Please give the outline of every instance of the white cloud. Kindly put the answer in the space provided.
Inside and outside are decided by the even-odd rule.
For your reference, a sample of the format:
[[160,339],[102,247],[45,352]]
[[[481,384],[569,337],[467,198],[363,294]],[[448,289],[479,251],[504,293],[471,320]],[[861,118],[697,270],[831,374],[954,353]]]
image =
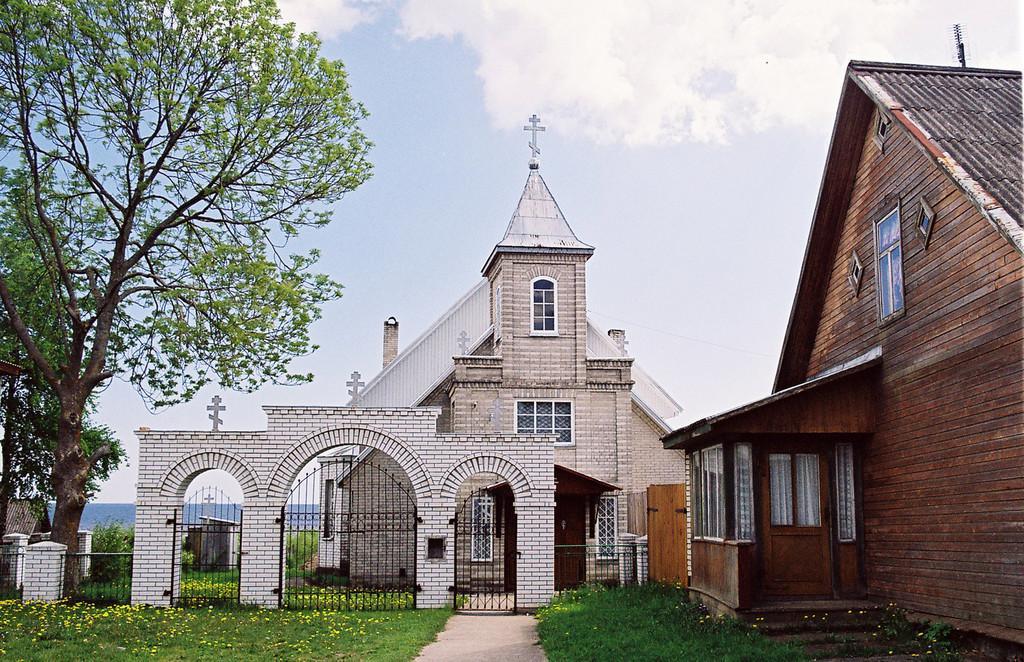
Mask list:
[[906,59],[909,39],[934,40],[945,50],[945,37],[934,24],[945,17],[922,19],[935,5],[921,0],[865,0],[858,2],[807,0],[723,0],[715,2],[684,0],[408,0],[401,10],[401,30],[409,39],[448,38],[461,40],[480,58],[477,72],[483,84],[486,107],[496,126],[513,127],[534,111],[558,126],[560,131],[580,133],[598,141],[640,145],[688,141],[724,142],[735,136],[776,126],[829,125],[848,59]]
[[372,21],[375,17],[377,6],[376,2],[364,0],[278,0],[279,8],[285,20],[295,23],[298,29],[303,32],[317,32],[321,38],[326,40],[334,38],[363,23]]

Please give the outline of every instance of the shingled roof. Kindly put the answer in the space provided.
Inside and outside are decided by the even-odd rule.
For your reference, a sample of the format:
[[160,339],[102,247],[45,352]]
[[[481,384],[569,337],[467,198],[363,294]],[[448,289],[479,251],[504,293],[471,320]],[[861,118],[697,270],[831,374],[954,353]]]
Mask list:
[[849,75],[859,81],[869,94],[891,111],[896,109],[920,131],[919,140],[942,151],[936,155],[950,170],[958,166],[1002,207],[1019,227],[1023,225],[1024,189],[1022,185],[1022,138],[1021,72],[1015,71],[853,61],[849,67]]
[[835,240],[849,204],[865,134],[876,108],[890,116],[960,189],[998,233],[1024,254],[1024,226],[1022,222],[1022,152],[1021,73],[1017,71],[853,61],[847,70],[800,275],[773,390],[779,392],[804,380],[817,322],[837,244]]

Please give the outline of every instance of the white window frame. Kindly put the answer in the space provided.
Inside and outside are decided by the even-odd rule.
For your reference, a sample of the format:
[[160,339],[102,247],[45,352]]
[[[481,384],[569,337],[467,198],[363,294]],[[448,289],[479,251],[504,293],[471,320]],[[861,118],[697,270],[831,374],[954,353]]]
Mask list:
[[[489,495],[476,495],[471,498],[471,531],[470,550],[471,562],[492,562],[494,549],[494,498]],[[486,504],[489,515],[487,522],[487,534],[478,530],[482,523],[477,520],[478,504]],[[477,554],[477,540],[486,535],[488,555],[486,557]]]
[[[559,336],[558,313],[558,280],[551,276],[538,276],[530,281],[529,299],[530,313],[530,336]],[[553,321],[553,329],[549,330],[535,330],[535,304],[534,300],[535,284],[540,281],[549,281],[552,285],[554,314]]]
[[[557,435],[558,433],[554,428],[554,419],[555,415],[554,410],[556,404],[569,404],[569,409],[570,425],[569,429],[570,435],[570,442],[555,441],[554,445],[557,447],[570,447],[575,446],[575,406],[573,401],[561,399],[540,399],[524,398],[515,400],[515,426],[516,434],[536,434]],[[536,430],[536,404],[541,403],[550,403],[552,406],[552,432],[521,432],[519,428],[519,403],[533,403],[535,406],[533,417],[534,421],[534,430]]]
[[884,152],[884,144],[892,133],[893,125],[893,120],[880,110],[878,112],[878,119],[876,122],[874,132],[874,139],[880,150]]
[[[719,444],[699,450],[696,454],[700,455],[696,465],[700,475],[697,481],[699,494],[697,498],[697,513],[698,525],[695,529],[694,538],[703,540],[718,541],[724,541],[726,534],[726,527],[724,451],[723,445]],[[718,475],[715,527],[712,532],[709,503],[710,487],[707,478],[712,472]],[[715,471],[711,470],[709,461],[714,456],[715,461]]]
[[[855,462],[853,445],[849,443],[840,443],[836,445],[835,478],[836,482],[837,516],[837,534],[839,542],[853,542],[857,540],[856,527],[856,507]],[[849,520],[848,528],[844,518]]]
[[[935,224],[936,218],[935,212],[923,197],[920,200],[920,205],[915,226],[919,237],[923,243],[923,247],[927,249],[931,234]],[[927,230],[923,230],[921,225],[922,221],[925,216],[931,219]]]
[[[903,270],[902,229],[902,212],[901,207],[898,203],[894,208],[885,214],[873,224],[873,239],[875,250],[875,267],[876,305],[880,323],[902,316],[906,308],[905,287],[905,274]],[[896,218],[897,234],[897,241],[880,253],[879,238],[879,227],[895,214]],[[888,256],[890,302],[892,309],[888,314],[883,314],[882,298],[883,294],[881,262],[882,258]],[[892,254],[898,247],[900,255],[899,265],[900,277],[900,297],[902,304],[900,308],[896,309],[895,304],[895,289],[892,277]]]
[[[602,560],[612,560],[617,558],[616,547],[618,536],[618,510],[617,498],[614,496],[601,496],[595,512],[595,532],[597,540],[597,559]],[[608,515],[601,515],[601,510],[602,504],[611,503],[611,521],[612,527],[611,540],[602,540],[601,531],[601,520]]]

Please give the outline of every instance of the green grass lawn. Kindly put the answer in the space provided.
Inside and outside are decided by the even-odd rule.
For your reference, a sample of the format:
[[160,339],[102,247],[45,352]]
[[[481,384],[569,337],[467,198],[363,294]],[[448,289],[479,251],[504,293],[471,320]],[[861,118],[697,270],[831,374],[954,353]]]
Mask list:
[[386,661],[412,659],[424,645],[432,641],[451,613],[447,610],[415,610],[388,612],[352,612],[233,609],[163,609],[123,606],[100,607],[84,603],[24,603],[0,600],[0,653],[7,658],[51,662],[70,660],[92,660],[108,662],[146,657],[162,660],[342,659]]
[[699,605],[688,602],[685,589],[651,584],[643,586],[614,589],[582,589],[557,598],[547,607],[538,612],[540,642],[551,661],[646,660],[712,660],[719,662],[734,660],[801,660],[807,658],[800,649],[770,641],[752,629],[734,620],[711,617],[703,613]]

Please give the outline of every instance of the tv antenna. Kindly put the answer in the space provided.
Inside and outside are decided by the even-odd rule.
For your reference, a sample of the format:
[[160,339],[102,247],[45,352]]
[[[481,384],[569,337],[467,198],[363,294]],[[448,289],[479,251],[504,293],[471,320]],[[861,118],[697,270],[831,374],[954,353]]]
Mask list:
[[961,24],[955,24],[951,27],[954,43],[955,56],[961,67],[966,68],[967,66],[967,61],[965,49],[964,32]]

